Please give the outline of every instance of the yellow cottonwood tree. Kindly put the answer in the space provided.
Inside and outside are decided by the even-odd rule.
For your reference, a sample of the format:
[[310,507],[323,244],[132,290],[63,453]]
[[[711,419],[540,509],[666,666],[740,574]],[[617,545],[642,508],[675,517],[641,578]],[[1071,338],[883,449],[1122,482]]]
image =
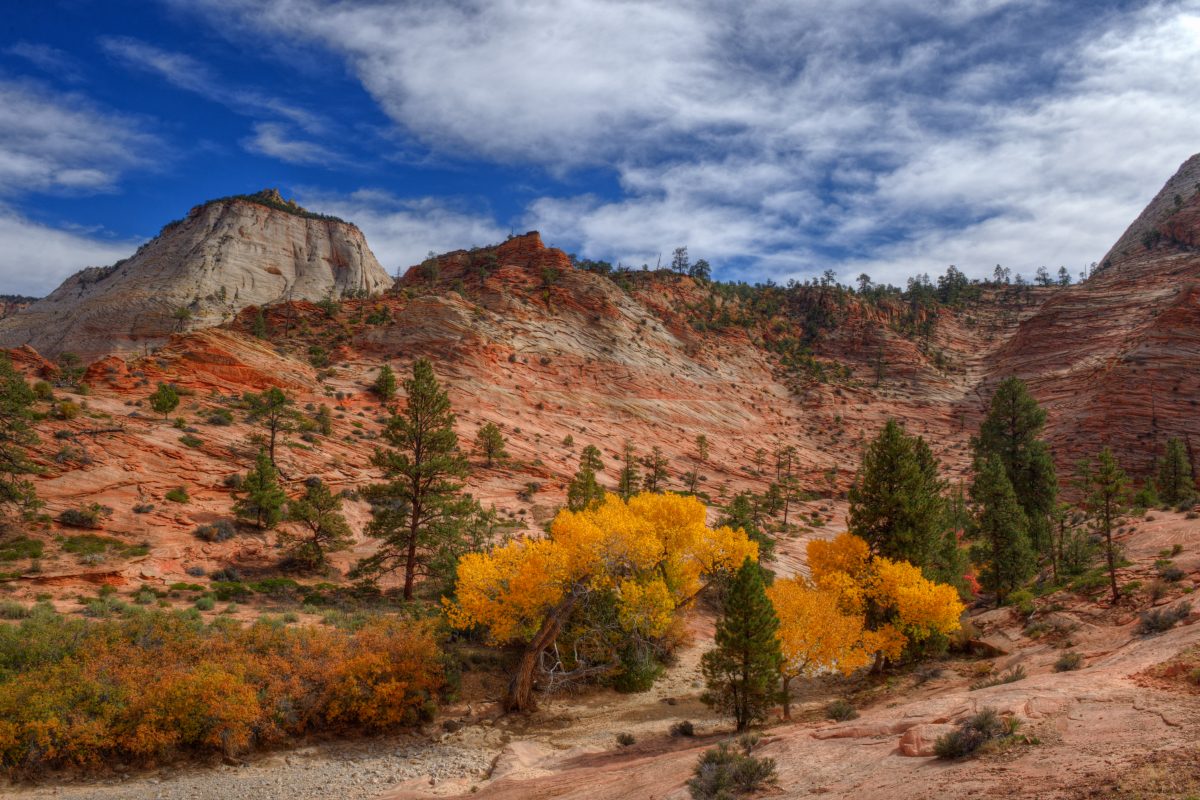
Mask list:
[[780,669],[781,695],[784,717],[790,719],[790,683],[794,678],[835,670],[847,675],[870,663],[873,653],[869,648],[872,639],[864,628],[863,613],[848,613],[842,606],[839,592],[814,587],[801,577],[777,580],[766,590],[781,623],[777,632],[783,657]]
[[458,564],[456,598],[446,603],[449,620],[456,628],[484,627],[494,643],[523,643],[524,652],[505,699],[505,710],[525,710],[533,707],[533,677],[541,652],[552,645],[585,597],[606,594],[615,597],[618,625],[626,634],[653,637],[663,635],[680,608],[692,601],[714,576],[736,569],[746,557],[757,558],[757,545],[740,530],[707,527],[705,506],[698,499],[681,495],[644,493],[626,500],[609,493],[599,505],[577,512],[563,510],[553,520],[548,539],[515,541],[487,552],[466,555]]
[[781,638],[788,664],[784,687],[790,678],[827,669],[853,670],[865,665],[861,658],[874,653],[877,666],[885,659],[898,659],[909,644],[919,644],[936,635],[948,635],[959,629],[959,620],[964,608],[954,587],[928,580],[915,565],[878,556],[872,557],[867,542],[847,532],[829,540],[812,541],[807,548],[811,585],[795,578],[795,587],[783,580],[773,596],[779,598],[776,609],[781,621]]

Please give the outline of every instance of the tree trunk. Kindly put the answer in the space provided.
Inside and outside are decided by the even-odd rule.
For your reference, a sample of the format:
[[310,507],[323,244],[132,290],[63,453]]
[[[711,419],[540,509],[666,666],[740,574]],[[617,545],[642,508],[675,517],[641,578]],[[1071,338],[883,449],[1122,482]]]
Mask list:
[[413,586],[415,579],[415,574],[417,550],[417,538],[415,532],[410,532],[405,570],[405,580],[404,584],[403,597],[406,602],[412,600],[413,594]]
[[780,696],[782,707],[783,719],[791,721],[790,710],[790,692],[789,687],[790,681],[790,677],[783,668],[780,670],[781,680],[781,687]]
[[503,702],[503,710],[507,712],[535,710],[536,706],[533,696],[533,678],[541,652],[554,641],[569,618],[578,599],[578,594],[571,590],[547,615],[540,629],[525,649],[510,683]]
[[1110,580],[1112,603],[1115,606],[1119,601],[1120,596],[1115,574],[1115,560],[1112,539],[1111,527],[1106,533],[1106,559]]

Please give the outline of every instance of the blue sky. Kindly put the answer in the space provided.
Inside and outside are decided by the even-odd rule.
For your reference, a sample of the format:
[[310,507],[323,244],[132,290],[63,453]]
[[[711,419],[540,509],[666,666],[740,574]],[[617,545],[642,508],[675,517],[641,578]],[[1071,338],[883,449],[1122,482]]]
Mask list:
[[308,207],[356,221],[384,265],[394,271],[437,251],[497,241],[509,232],[539,228],[548,242],[585,256],[641,265],[681,244],[713,263],[719,278],[782,281],[834,269],[847,281],[862,271],[893,283],[952,264],[978,276],[999,262],[1030,276],[1038,266],[1079,268],[1098,259],[1183,159],[1200,150],[1196,118],[1200,89],[1200,1],[1059,3],[1052,0],[778,0],[639,2],[628,0],[454,0],[407,2],[356,0],[13,0],[0,21],[0,292],[43,294],[80,267],[113,262],[203,199],[274,186]]

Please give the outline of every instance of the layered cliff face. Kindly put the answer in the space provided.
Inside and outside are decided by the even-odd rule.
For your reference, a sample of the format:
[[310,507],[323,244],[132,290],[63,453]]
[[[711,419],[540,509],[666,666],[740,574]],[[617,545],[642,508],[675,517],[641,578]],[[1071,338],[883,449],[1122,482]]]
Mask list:
[[1188,160],[1120,239],[1095,274],[1085,282],[1054,294],[1025,322],[990,361],[985,388],[1009,374],[1024,378],[1048,412],[1048,434],[1061,466],[1070,466],[1076,459],[1095,454],[1102,446],[1111,445],[1124,465],[1138,473],[1149,469],[1170,436],[1184,437],[1195,457],[1200,446],[1200,251],[1200,155]]
[[372,254],[361,232],[349,223],[308,213],[269,190],[256,195],[215,201],[194,208],[184,220],[166,226],[159,236],[139,249],[134,256],[110,267],[85,269],[73,275],[48,297],[0,320],[0,347],[30,345],[47,357],[70,351],[89,360],[109,353],[134,351],[159,343],[172,333],[222,324],[247,306],[262,306],[283,301],[377,294],[392,285],[391,278]]

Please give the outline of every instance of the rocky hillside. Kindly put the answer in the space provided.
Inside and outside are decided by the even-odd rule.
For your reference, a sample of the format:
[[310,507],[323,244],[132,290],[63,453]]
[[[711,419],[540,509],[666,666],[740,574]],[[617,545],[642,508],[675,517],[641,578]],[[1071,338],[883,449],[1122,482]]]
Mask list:
[[1117,243],[1091,279],[1050,296],[988,362],[989,383],[1013,373],[1025,379],[1048,411],[1050,438],[1062,465],[1096,452],[1104,444],[1112,445],[1128,468],[1147,469],[1170,436],[1182,436],[1194,454],[1200,445],[1200,234],[1200,155],[1188,160]]
[[71,351],[88,360],[115,352],[131,352],[157,345],[172,333],[222,324],[246,307],[284,301],[375,294],[391,286],[392,280],[371,252],[361,232],[350,223],[313,214],[281,198],[273,189],[256,194],[215,200],[193,208],[185,219],[168,224],[156,238],[142,247],[131,257],[108,267],[89,267],[70,277],[50,295],[19,312],[0,319],[0,346],[15,347],[29,344],[48,357]]
[[[536,529],[562,501],[584,445],[598,445],[607,463],[600,481],[612,487],[626,440],[643,456],[656,446],[669,461],[670,487],[698,489],[720,504],[742,489],[764,490],[774,476],[774,452],[793,446],[801,486],[818,498],[799,507],[804,529],[780,548],[782,561],[794,569],[805,538],[835,525],[863,444],[890,415],[927,438],[954,481],[968,474],[970,440],[995,382],[1013,373],[1026,377],[1049,412],[1049,433],[1064,475],[1076,458],[1111,442],[1134,473],[1146,467],[1167,435],[1198,436],[1200,260],[1187,242],[1200,228],[1200,197],[1174,193],[1164,212],[1149,224],[1160,233],[1077,287],[974,286],[959,294],[922,299],[919,292],[856,293],[834,286],[754,287],[707,283],[664,271],[602,274],[572,267],[566,255],[530,233],[489,248],[449,253],[409,271],[392,291],[361,297],[390,283],[353,226],[246,198],[203,205],[106,277],[78,275],[52,296],[0,325],[7,337],[18,323],[37,328],[8,342],[34,341],[15,353],[26,371],[63,383],[56,367],[36,352],[125,350],[90,365],[86,398],[59,387],[57,395],[86,409],[82,416],[43,421],[38,486],[51,515],[92,502],[113,508],[109,531],[147,544],[141,555],[88,564],[50,547],[29,587],[83,581],[180,580],[188,567],[271,567],[275,554],[261,542],[204,543],[191,534],[198,525],[229,517],[232,498],[224,476],[246,469],[255,451],[238,397],[274,385],[283,385],[310,416],[323,403],[334,412],[333,434],[296,434],[282,450],[281,467],[295,490],[310,475],[351,491],[377,478],[368,464],[386,412],[370,388],[383,363],[404,374],[416,357],[428,356],[450,391],[465,448],[487,421],[502,426],[513,461],[499,468],[474,467],[469,489],[520,525]],[[184,432],[148,413],[145,400],[160,380],[189,392],[179,410]],[[202,297],[189,331],[170,333],[174,303],[138,287],[139,275],[185,297]],[[374,546],[361,534],[355,551],[340,556],[343,569]],[[194,270],[171,268],[170,253],[193,253]],[[188,486],[190,502],[180,505],[164,499],[177,486]],[[360,531],[367,507],[351,501],[352,523]],[[146,313],[110,316],[118,300]],[[297,297],[346,296],[321,307]],[[143,353],[143,336],[165,340],[161,347]],[[702,433],[709,455],[701,459],[694,441]],[[71,310],[60,329],[46,323]]]

